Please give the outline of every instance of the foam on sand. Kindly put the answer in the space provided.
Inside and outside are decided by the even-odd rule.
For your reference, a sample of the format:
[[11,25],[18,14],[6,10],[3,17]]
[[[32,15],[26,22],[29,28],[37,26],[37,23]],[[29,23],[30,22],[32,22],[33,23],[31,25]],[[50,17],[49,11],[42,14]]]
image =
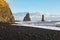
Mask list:
[[[40,25],[35,25],[33,22],[21,22],[16,24],[12,24],[12,25],[17,25],[17,26],[35,27],[35,28],[43,28],[43,29],[49,29],[49,30],[57,30],[57,31],[60,31],[60,27],[56,27],[56,25],[57,23],[54,24],[49,22],[49,23],[47,23],[45,22],[45,23],[42,23],[43,25],[41,26],[41,22],[40,22]],[[48,27],[47,24],[49,25]],[[52,25],[54,25],[53,27]],[[50,24],[49,23],[50,23]],[[50,26],[51,25],[51,26]]]

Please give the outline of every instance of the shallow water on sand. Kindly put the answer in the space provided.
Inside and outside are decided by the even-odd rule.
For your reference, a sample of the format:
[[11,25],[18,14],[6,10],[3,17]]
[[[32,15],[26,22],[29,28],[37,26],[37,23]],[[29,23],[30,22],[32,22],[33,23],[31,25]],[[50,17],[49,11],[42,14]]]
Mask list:
[[58,22],[45,22],[33,21],[29,22],[31,21],[27,22],[17,22],[15,23],[25,24],[29,25],[40,26],[56,26],[56,23]]

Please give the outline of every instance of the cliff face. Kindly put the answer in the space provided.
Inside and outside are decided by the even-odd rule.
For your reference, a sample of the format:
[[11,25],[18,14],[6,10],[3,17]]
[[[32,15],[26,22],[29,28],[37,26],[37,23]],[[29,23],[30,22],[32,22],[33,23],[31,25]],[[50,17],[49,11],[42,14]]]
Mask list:
[[10,9],[8,3],[7,5],[6,1],[2,0],[0,0],[0,22],[9,23],[14,23],[14,18]]

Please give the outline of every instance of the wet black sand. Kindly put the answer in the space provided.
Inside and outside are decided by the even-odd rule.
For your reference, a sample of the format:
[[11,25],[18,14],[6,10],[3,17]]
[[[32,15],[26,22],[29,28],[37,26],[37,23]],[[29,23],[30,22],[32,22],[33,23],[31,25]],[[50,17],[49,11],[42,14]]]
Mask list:
[[0,22],[0,40],[60,40],[60,31],[49,30],[45,29],[35,28],[31,27],[19,26],[14,26],[7,23],[8,24],[1,24]]

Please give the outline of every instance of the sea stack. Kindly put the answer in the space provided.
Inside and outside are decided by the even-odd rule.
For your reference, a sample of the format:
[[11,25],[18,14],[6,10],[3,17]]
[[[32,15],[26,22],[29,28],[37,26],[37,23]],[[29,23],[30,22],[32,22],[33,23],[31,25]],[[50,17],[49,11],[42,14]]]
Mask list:
[[41,20],[43,23],[44,19],[44,15],[42,15],[42,20]]
[[7,23],[14,23],[14,18],[10,9],[8,3],[4,0],[0,0],[0,22]]
[[23,20],[24,21],[31,21],[29,13],[27,13]]

